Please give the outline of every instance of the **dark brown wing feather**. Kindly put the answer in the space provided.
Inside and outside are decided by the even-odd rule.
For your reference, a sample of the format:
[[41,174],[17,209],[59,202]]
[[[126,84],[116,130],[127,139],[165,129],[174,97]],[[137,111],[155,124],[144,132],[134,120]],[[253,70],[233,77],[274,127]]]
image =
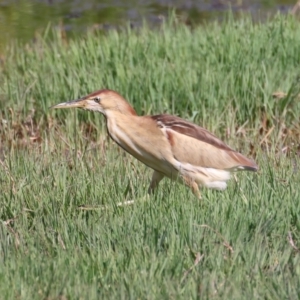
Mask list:
[[216,147],[224,150],[233,151],[233,149],[231,148],[207,130],[190,122],[183,119],[179,117],[165,114],[160,115],[156,115],[151,117],[158,122],[161,122],[164,126],[169,128],[180,133],[194,138],[210,144]]
[[258,166],[251,160],[231,148],[214,135],[207,130],[203,128],[185,120],[179,117],[174,116],[165,114],[152,116],[150,117],[157,122],[158,126],[160,125],[166,128],[196,139],[214,146],[215,147],[226,151],[235,161],[239,162],[239,166],[245,170],[254,171],[258,171]]

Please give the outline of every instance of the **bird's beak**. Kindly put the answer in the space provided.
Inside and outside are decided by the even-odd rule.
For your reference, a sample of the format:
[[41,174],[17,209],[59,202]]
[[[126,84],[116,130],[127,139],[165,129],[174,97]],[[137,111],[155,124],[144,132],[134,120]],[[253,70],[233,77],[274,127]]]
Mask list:
[[86,100],[85,98],[81,98],[79,99],[78,99],[66,102],[60,103],[56,105],[50,107],[49,109],[53,109],[70,108],[85,108],[86,104]]

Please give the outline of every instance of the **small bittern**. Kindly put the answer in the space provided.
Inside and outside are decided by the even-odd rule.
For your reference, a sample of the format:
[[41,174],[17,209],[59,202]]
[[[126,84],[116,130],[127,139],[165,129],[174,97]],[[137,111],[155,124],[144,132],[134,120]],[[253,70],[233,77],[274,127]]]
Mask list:
[[239,170],[257,171],[258,167],[254,162],[228,146],[214,135],[205,129],[178,117],[165,114],[149,116],[138,116],[134,109],[123,97],[113,90],[104,89],[92,93],[82,98],[75,100],[58,104],[52,107],[57,109],[62,108],[79,108],[102,113],[106,119],[108,134],[120,147],[146,165],[154,170],[148,192],[151,193],[165,176],[173,180],[178,180],[188,186],[197,197],[201,198],[198,186],[223,190],[227,187],[226,181],[230,179],[230,173]]

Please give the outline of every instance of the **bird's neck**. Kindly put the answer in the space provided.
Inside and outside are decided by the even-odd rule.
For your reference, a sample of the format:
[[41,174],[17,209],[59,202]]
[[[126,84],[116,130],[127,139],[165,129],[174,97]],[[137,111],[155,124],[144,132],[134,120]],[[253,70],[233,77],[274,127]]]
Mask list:
[[133,125],[132,124],[136,122],[137,115],[125,114],[115,111],[112,113],[109,112],[106,114],[107,130],[111,138],[118,144],[122,147],[124,143],[124,141],[128,140],[130,132],[129,128]]

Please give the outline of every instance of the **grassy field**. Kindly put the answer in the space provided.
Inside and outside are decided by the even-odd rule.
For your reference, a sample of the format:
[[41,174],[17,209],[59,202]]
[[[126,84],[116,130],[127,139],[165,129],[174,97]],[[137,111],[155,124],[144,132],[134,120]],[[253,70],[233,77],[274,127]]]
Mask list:
[[[91,31],[85,38],[68,41],[62,31],[48,31],[29,45],[13,45],[6,53],[1,62],[0,81],[0,299],[300,299],[300,120],[300,23],[288,17],[277,17],[263,24],[254,24],[248,19],[190,28],[174,20],[157,30],[149,30],[146,25],[138,31],[127,29],[99,34]],[[183,117],[209,129],[233,147],[256,160],[260,167],[258,174],[238,173],[224,193],[204,189],[201,202],[184,186],[164,180],[155,195],[142,202],[150,180],[151,171],[118,148],[107,136],[102,115],[81,111],[49,111],[48,106],[78,97],[101,88],[110,88],[118,91],[133,104],[139,114],[171,113]],[[137,199],[134,206],[116,207],[119,201]],[[85,208],[104,205],[106,209],[82,210],[82,204]]]

